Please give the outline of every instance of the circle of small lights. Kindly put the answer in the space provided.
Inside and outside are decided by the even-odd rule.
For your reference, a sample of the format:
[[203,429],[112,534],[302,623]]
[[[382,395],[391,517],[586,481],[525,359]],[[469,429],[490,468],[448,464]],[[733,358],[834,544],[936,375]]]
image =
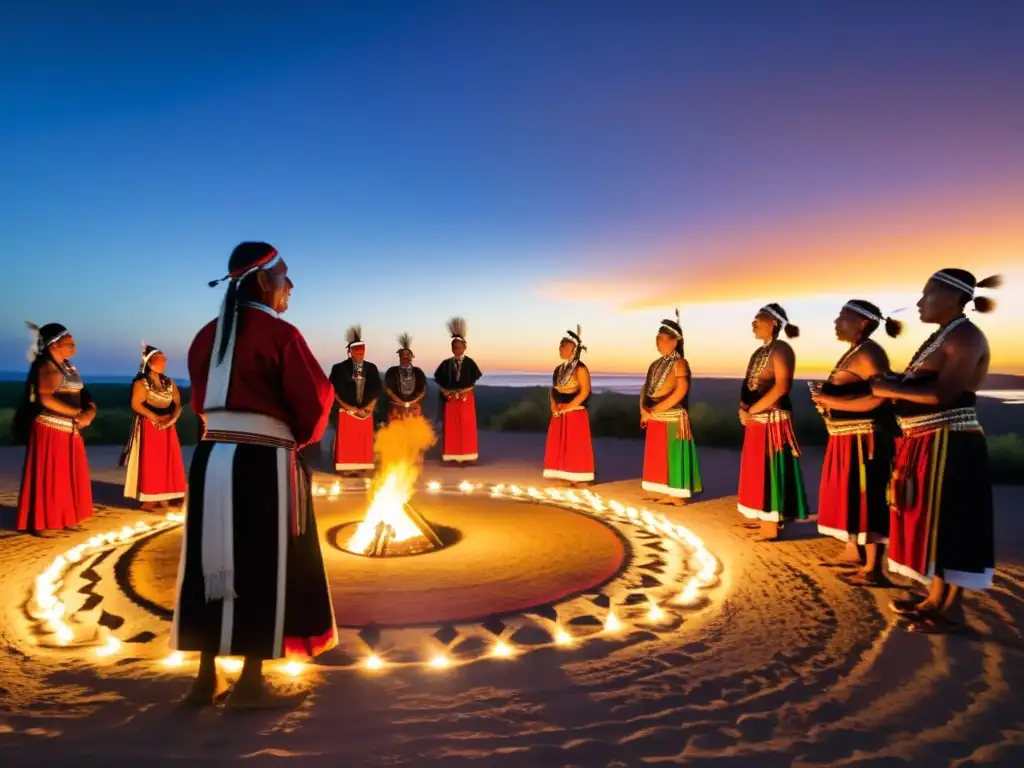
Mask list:
[[[701,598],[701,591],[713,586],[717,579],[719,562],[699,538],[684,526],[673,523],[664,515],[605,499],[589,490],[525,487],[514,484],[485,485],[464,480],[451,489],[436,480],[425,484],[429,493],[455,492],[465,494],[484,492],[495,498],[559,506],[589,515],[632,524],[659,536],[669,550],[676,543],[685,544],[692,552],[691,558],[696,570],[676,598],[666,602],[683,607],[695,605]],[[65,646],[90,645],[97,658],[112,657],[122,650],[122,642],[103,627],[95,626],[89,639],[83,640],[84,631],[77,632],[66,619],[66,605],[58,596],[69,569],[90,556],[181,525],[185,519],[184,513],[170,512],[159,522],[140,521],[134,525],[96,535],[56,556],[37,578],[25,611],[36,622],[38,633],[52,645]],[[519,649],[499,638],[480,658],[512,659],[519,655]],[[329,486],[314,484],[313,495],[320,498],[336,499],[344,493],[359,490],[345,487],[337,480]],[[575,646],[583,638],[575,637],[564,626],[556,625],[550,645],[563,648]],[[420,665],[437,671],[458,664],[444,652],[435,652]],[[626,626],[610,606],[603,621],[602,634],[620,633]],[[301,677],[306,665],[294,659],[284,659],[277,670],[291,677]],[[166,668],[180,668],[189,662],[189,656],[176,650],[159,663]],[[371,652],[359,663],[364,669],[376,671],[388,666],[387,660]],[[666,619],[665,609],[652,599],[646,614],[647,622],[660,623]],[[224,672],[235,673],[241,669],[242,659],[221,656],[217,664]]]

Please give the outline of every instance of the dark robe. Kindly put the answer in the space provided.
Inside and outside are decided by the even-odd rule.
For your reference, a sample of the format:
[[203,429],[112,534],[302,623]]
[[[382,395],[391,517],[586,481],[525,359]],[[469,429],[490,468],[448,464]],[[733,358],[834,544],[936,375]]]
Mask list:
[[358,398],[356,383],[353,378],[354,362],[351,358],[333,366],[329,377],[338,398],[348,406],[362,409],[379,398],[382,390],[381,378],[378,369],[374,364],[364,361],[362,368],[364,380],[362,398]]
[[425,393],[427,386],[427,380],[423,371],[419,367],[413,366],[412,369],[415,381],[412,393],[403,393],[401,390],[399,376],[400,366],[393,366],[387,370],[384,381],[387,388],[399,399],[405,402],[409,402],[415,400]]
[[449,358],[441,363],[435,371],[434,380],[440,388],[450,391],[459,391],[473,387],[483,374],[472,358],[464,356],[462,362],[458,377],[456,377],[456,364],[455,357]]

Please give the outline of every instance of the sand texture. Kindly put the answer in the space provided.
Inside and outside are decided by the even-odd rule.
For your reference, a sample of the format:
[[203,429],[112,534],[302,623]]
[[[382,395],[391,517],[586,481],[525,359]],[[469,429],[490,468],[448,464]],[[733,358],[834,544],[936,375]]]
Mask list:
[[[22,606],[35,577],[57,553],[92,534],[70,534],[58,542],[0,533],[0,761],[4,765],[140,766],[187,762],[192,765],[477,766],[635,766],[665,764],[750,766],[873,765],[1024,765],[1024,579],[1020,490],[996,488],[999,565],[993,590],[968,597],[969,633],[955,638],[912,635],[897,628],[885,604],[895,593],[853,590],[817,562],[838,552],[838,542],[809,536],[777,543],[755,543],[738,523],[734,495],[738,454],[708,450],[700,452],[707,493],[698,504],[665,513],[700,536],[722,563],[721,578],[703,608],[680,612],[676,622],[656,632],[628,613],[622,634],[565,648],[540,648],[509,659],[488,659],[448,669],[388,668],[372,673],[349,666],[340,655],[325,659],[291,686],[309,687],[309,696],[295,711],[242,715],[218,709],[186,714],[173,705],[188,687],[188,672],[165,670],[157,662],[166,652],[167,622],[139,610],[138,626],[123,625],[118,635],[155,628],[166,633],[110,659],[97,660],[84,651],[34,647]],[[428,465],[426,478],[541,484],[543,436],[483,434],[480,466],[463,470]],[[599,493],[638,506],[642,444],[613,440],[597,442]],[[106,504],[89,524],[90,530],[108,530],[140,518],[118,500],[116,449],[90,449],[98,501]],[[8,523],[18,480],[20,453],[7,448],[0,453],[0,501]],[[128,599],[111,594],[102,601],[111,615],[135,615]],[[804,460],[812,506],[820,457],[811,452]]]

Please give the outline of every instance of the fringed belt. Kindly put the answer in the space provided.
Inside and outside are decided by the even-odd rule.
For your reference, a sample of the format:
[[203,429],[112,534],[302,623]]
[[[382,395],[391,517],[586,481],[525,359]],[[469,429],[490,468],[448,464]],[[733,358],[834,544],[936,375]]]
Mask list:
[[950,431],[967,432],[983,432],[974,407],[964,407],[920,416],[906,417],[897,417],[897,421],[904,437],[917,437],[945,429]]
[[683,408],[674,408],[659,412],[651,412],[649,418],[652,421],[671,423],[678,424],[678,439],[692,440],[692,433],[687,410]]
[[44,426],[68,433],[73,433],[77,431],[77,426],[75,422],[72,418],[60,416],[52,414],[43,413],[36,416],[36,421]]
[[214,411],[206,414],[207,420],[207,431],[203,437],[205,441],[256,445],[285,448],[292,450],[296,449],[297,445],[289,426],[278,419],[262,414],[237,411]]
[[791,420],[791,414],[787,411],[779,409],[774,409],[758,414],[748,415],[747,421],[762,424],[776,423]]
[[828,434],[832,436],[864,435],[873,434],[875,430],[875,426],[874,421],[870,419],[850,420],[833,420],[825,418],[825,423]]
[[800,450],[793,426],[790,412],[779,409],[773,409],[764,413],[748,415],[748,423],[763,424],[767,426],[767,445],[770,456],[782,450],[788,443],[794,456],[800,456]]

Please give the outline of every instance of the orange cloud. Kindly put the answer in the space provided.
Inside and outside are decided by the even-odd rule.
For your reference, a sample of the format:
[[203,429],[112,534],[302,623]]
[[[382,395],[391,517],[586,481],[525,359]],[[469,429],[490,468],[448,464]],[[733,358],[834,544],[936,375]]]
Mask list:
[[615,303],[624,310],[732,301],[780,301],[839,291],[866,294],[920,288],[929,273],[944,266],[960,266],[975,272],[980,277],[1024,263],[1024,189],[980,201],[976,199],[925,201],[914,206],[893,204],[763,223],[738,222],[735,229],[682,235],[674,244],[649,248],[647,257],[631,256],[609,260],[623,265],[588,281],[549,285],[542,291],[546,297],[587,302]]

